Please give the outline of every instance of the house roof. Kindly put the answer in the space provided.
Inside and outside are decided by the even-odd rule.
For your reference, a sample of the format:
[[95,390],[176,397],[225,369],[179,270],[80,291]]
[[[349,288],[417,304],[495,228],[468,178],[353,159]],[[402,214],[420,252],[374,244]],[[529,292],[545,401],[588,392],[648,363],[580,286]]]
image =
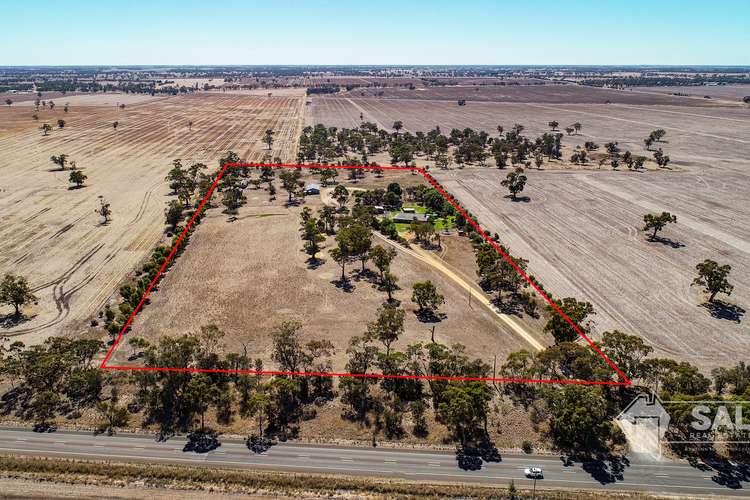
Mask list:
[[316,183],[310,183],[305,186],[305,190],[309,190],[313,189],[316,190],[320,190],[320,185]]
[[402,212],[393,217],[393,222],[411,222],[415,220],[419,222],[425,222],[429,220],[429,216],[425,214],[411,213],[406,213]]

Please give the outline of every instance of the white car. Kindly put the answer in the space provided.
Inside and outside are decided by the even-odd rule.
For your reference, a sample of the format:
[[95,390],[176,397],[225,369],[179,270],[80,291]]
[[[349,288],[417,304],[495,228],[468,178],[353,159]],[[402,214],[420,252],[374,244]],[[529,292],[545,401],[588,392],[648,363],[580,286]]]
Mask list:
[[539,479],[543,478],[543,472],[541,468],[537,467],[532,467],[524,469],[524,473],[526,477],[534,479]]

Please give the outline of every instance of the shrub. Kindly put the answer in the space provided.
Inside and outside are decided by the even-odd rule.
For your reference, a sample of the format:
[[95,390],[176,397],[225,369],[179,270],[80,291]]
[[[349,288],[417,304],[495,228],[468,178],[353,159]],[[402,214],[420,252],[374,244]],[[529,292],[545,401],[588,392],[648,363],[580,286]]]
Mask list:
[[531,454],[533,451],[533,447],[532,443],[528,440],[524,440],[522,443],[521,447],[523,452],[527,454]]

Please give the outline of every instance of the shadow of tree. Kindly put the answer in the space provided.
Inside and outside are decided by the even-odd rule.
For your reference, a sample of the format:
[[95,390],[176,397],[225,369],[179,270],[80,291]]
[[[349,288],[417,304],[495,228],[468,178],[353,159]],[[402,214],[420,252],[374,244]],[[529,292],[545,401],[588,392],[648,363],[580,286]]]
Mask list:
[[673,248],[682,248],[686,246],[682,243],[678,242],[668,238],[657,236],[657,237],[648,239],[649,242],[662,244],[667,245]]
[[26,316],[22,314],[17,315],[13,314],[8,314],[10,315],[0,316],[0,328],[12,328],[19,325],[29,321],[37,315]]
[[511,195],[507,195],[504,197],[509,199],[513,202],[520,202],[527,203],[531,201],[529,196],[518,196],[514,199]]
[[688,458],[688,463],[693,467],[700,471],[704,475],[707,473],[713,473],[711,480],[715,483],[730,489],[739,489],[743,488],[743,482],[750,482],[750,465],[743,463],[736,463],[718,455],[712,451],[700,458],[696,457],[692,457]]
[[348,278],[342,279],[336,279],[329,282],[336,287],[347,293],[352,293],[354,290],[354,286]]
[[277,442],[269,438],[254,435],[249,437],[246,441],[246,445],[248,449],[252,452],[256,454],[260,454],[264,453],[277,443]]
[[304,200],[303,200],[296,198],[290,201],[288,200],[285,201],[283,206],[286,208],[295,207],[304,204]]
[[740,323],[746,311],[745,309],[737,305],[728,303],[720,300],[716,300],[713,302],[707,302],[701,305],[703,307],[708,310],[712,317],[735,322]]
[[314,270],[318,268],[323,265],[326,261],[324,259],[318,258],[312,259],[314,258],[310,258],[306,260],[307,265],[307,269]]
[[480,437],[475,443],[457,447],[456,452],[457,466],[463,470],[480,470],[485,462],[488,463],[492,462],[497,463],[501,462],[502,458],[495,444],[485,435]]
[[221,444],[218,439],[218,432],[207,429],[206,430],[193,432],[188,435],[188,440],[183,448],[183,452],[207,453],[221,446]]
[[618,455],[608,454],[602,454],[600,455],[578,457],[572,457],[564,464],[567,466],[573,465],[573,462],[577,461],[581,462],[582,469],[591,475],[591,477],[603,485],[615,483],[624,480],[624,473],[626,468],[630,466],[630,462],[627,457]]
[[425,323],[438,323],[447,318],[447,315],[444,313],[436,313],[433,309],[426,309],[420,310],[416,310],[415,315],[420,322]]
[[379,275],[371,270],[366,268],[366,270],[358,269],[353,278],[357,281],[363,280],[374,284],[379,283]]

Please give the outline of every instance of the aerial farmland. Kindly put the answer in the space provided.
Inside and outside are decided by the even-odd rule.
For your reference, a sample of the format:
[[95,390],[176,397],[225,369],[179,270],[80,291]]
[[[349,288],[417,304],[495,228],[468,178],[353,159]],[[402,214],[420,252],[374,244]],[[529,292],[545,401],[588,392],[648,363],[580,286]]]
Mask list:
[[[66,96],[35,111],[33,99],[0,109],[0,167],[4,172],[0,198],[3,237],[0,252],[1,264],[28,278],[38,299],[22,321],[4,326],[3,334],[35,344],[48,337],[81,331],[99,312],[126,275],[163,239],[163,213],[168,187],[165,176],[173,159],[203,163],[216,170],[219,157],[234,149],[246,159],[259,161],[268,152],[260,141],[263,130],[276,129],[276,149],[269,152],[287,160],[293,159],[302,118],[303,94],[273,97],[244,94],[209,94],[168,97],[116,94],[92,96]],[[81,189],[72,189],[68,179],[72,163],[87,177]],[[110,204],[111,218],[105,225],[97,212],[102,202]],[[51,161],[52,156],[66,155],[65,169]],[[38,129],[45,123],[54,128],[46,133]]]

